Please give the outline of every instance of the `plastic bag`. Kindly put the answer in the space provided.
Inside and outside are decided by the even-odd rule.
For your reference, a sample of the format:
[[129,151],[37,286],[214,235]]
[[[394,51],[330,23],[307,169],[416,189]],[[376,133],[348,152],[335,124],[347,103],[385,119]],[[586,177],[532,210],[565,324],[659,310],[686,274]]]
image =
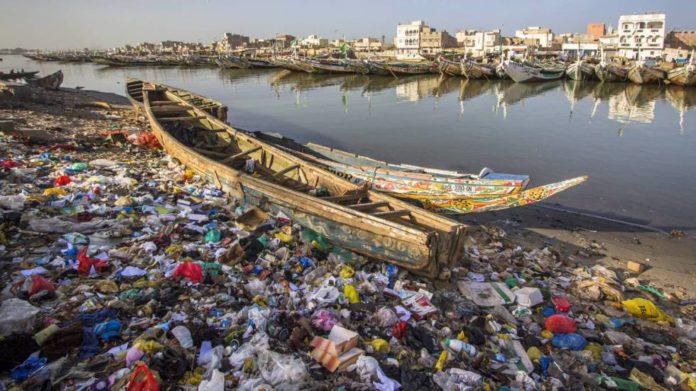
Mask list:
[[558,334],[553,336],[551,343],[556,347],[561,349],[576,350],[582,350],[586,347],[587,343],[584,337],[578,334],[574,333],[569,333],[567,334]]
[[[476,373],[457,368],[450,368],[443,372],[439,372],[433,375],[433,381],[445,391],[458,391],[469,388],[473,389],[477,389],[483,385],[483,380],[482,376]],[[462,387],[464,386],[468,386],[468,388]]]
[[102,271],[108,266],[108,263],[102,260],[97,259],[93,259],[87,256],[88,247],[86,246],[77,254],[78,266],[78,274],[83,277],[91,273],[92,267],[98,273]]
[[554,333],[574,333],[577,329],[576,321],[566,316],[557,314],[551,316],[547,318],[545,322],[545,329]]
[[360,302],[359,294],[353,285],[345,285],[344,287],[344,291],[343,293],[346,298],[350,304],[355,304]]
[[321,309],[317,311],[312,315],[311,322],[314,327],[320,330],[327,332],[331,330],[338,322],[334,314],[326,310]]
[[202,380],[198,387],[198,391],[224,391],[225,387],[225,381],[224,374],[216,369],[212,373],[210,380]]
[[392,327],[395,323],[399,321],[399,319],[396,314],[393,310],[387,307],[381,307],[374,316],[377,318],[377,322],[380,327]]
[[189,330],[184,326],[180,325],[175,327],[171,330],[172,336],[173,334],[181,346],[185,349],[189,349],[189,348],[193,347],[193,342],[191,334]]
[[13,333],[23,333],[33,329],[34,322],[40,311],[39,309],[33,306],[26,301],[14,298],[10,298],[2,302],[0,309],[0,336],[7,336]]
[[179,265],[178,265],[172,275],[172,278],[185,278],[189,279],[192,283],[198,283],[202,282],[203,278],[203,273],[202,266],[197,263],[193,262],[185,262]]
[[381,369],[376,359],[370,356],[362,355],[358,359],[355,365],[357,371],[363,381],[372,381],[372,385],[379,391],[394,391],[400,388],[402,386],[397,381],[388,377]]
[[654,321],[666,321],[672,323],[674,322],[672,317],[668,315],[659,308],[651,301],[641,298],[634,298],[636,299],[627,300],[622,302],[623,306],[633,315],[637,317]]
[[159,391],[159,384],[153,372],[149,369],[147,365],[143,363],[139,363],[133,372],[130,378],[128,386],[127,391]]

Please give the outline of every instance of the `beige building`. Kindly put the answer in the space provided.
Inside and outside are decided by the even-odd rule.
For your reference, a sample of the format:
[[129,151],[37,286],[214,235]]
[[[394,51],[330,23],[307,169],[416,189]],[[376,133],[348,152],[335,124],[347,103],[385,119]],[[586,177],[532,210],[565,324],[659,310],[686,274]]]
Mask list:
[[433,28],[425,26],[420,32],[420,49],[421,53],[434,54],[442,52],[443,49],[457,47],[457,40],[446,31],[438,31]]
[[554,38],[554,34],[550,28],[543,28],[539,26],[531,26],[524,29],[518,30],[515,33],[515,37],[522,39],[528,45],[536,46],[540,48],[551,48],[553,44]]
[[383,47],[383,43],[379,39],[373,38],[364,38],[354,41],[352,45],[354,50],[358,52],[369,52],[380,51]]

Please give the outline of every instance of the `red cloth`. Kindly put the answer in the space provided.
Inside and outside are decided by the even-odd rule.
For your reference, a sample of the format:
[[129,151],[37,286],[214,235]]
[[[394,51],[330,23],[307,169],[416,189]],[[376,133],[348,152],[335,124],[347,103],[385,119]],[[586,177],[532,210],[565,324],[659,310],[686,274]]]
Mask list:
[[555,314],[546,319],[545,324],[545,328],[549,331],[556,333],[573,333],[577,331],[576,321],[564,315]]
[[134,144],[146,147],[152,149],[162,149],[162,147],[158,140],[153,133],[149,132],[144,132],[139,134]]
[[184,262],[178,266],[175,270],[172,275],[173,278],[188,278],[191,282],[198,283],[202,282],[203,278],[203,270],[202,266],[197,263],[193,262]]
[[28,292],[30,297],[42,291],[54,292],[56,288],[54,284],[50,281],[43,277],[39,275],[34,275],[30,278],[32,278],[32,283],[30,291]]
[[95,270],[98,274],[105,269],[108,265],[108,263],[104,261],[90,258],[87,255],[87,251],[88,249],[86,245],[77,255],[78,265],[78,274],[83,277],[88,275],[93,266]]

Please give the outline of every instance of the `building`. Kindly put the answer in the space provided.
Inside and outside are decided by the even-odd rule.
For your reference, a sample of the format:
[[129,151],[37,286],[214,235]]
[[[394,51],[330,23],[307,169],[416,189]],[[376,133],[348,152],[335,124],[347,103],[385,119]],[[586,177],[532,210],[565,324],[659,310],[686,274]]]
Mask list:
[[696,31],[672,31],[667,34],[665,41],[665,47],[673,48],[692,49],[696,49]]
[[665,25],[666,17],[664,13],[647,13],[643,14],[625,15],[620,16],[619,21],[618,33],[619,37],[619,55],[631,59],[640,59],[661,57],[665,41]]
[[473,56],[479,57],[494,53],[500,53],[502,45],[502,38],[500,30],[494,30],[485,32],[473,30],[462,30],[456,33],[457,44],[464,47],[464,52]]
[[223,37],[217,46],[218,50],[225,52],[229,52],[248,45],[249,43],[249,37],[238,34],[224,33]]
[[593,57],[598,57],[599,51],[599,43],[593,42],[567,42],[563,43],[561,48],[563,52],[572,58],[578,58],[578,52],[581,58],[588,56]]
[[425,26],[420,30],[419,45],[420,53],[435,54],[442,52],[443,49],[457,47],[457,40],[446,31],[437,31],[436,29],[426,26]]
[[541,48],[551,48],[553,44],[554,36],[553,31],[549,28],[544,28],[537,26],[531,26],[526,28],[515,32],[515,37],[523,39],[527,45],[534,46]]
[[280,48],[289,48],[292,44],[295,39],[295,36],[288,34],[279,34],[275,37],[274,41],[274,45]]
[[595,40],[600,40],[598,39],[606,34],[606,28],[605,24],[601,23],[591,23],[587,25],[586,34],[590,39]]
[[427,27],[424,21],[415,21],[405,24],[397,24],[397,33],[394,39],[394,44],[396,48],[396,55],[397,59],[420,59],[422,58],[419,53],[420,47],[420,34],[423,28]]
[[328,47],[329,43],[328,39],[319,37],[318,35],[310,35],[300,41],[300,45],[303,47],[315,48],[319,48]]
[[379,39],[373,38],[364,38],[354,41],[352,45],[353,49],[357,52],[370,52],[381,51],[383,47],[383,43]]

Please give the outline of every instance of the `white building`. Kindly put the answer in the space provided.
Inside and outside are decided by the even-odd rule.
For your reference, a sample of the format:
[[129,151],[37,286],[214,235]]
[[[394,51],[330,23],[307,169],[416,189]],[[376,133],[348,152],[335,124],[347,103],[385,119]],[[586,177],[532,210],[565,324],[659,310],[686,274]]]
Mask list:
[[407,24],[397,24],[397,33],[394,39],[394,44],[396,48],[396,55],[397,59],[420,59],[422,58],[419,53],[420,45],[420,33],[426,26],[425,21],[414,21]]
[[500,53],[502,43],[501,30],[497,30],[487,31],[463,30],[456,33],[456,38],[459,45],[465,47],[465,52],[474,56],[482,56],[493,53]]
[[527,44],[536,46],[542,48],[549,48],[552,46],[554,35],[550,28],[543,28],[539,26],[531,26],[526,28],[515,32],[515,37],[520,38],[525,40]]
[[353,47],[355,51],[362,52],[367,52],[378,51],[382,50],[383,45],[379,39],[373,38],[364,38],[357,40],[353,42]]
[[309,36],[305,38],[300,41],[300,45],[304,47],[327,47],[328,45],[328,39],[322,38],[317,35],[309,35]]
[[631,59],[640,59],[661,57],[664,48],[665,34],[665,25],[666,17],[664,13],[645,13],[647,14],[624,15],[620,16],[618,29],[619,43],[619,55]]
[[562,51],[566,54],[573,58],[577,58],[579,52],[582,57],[588,56],[593,57],[598,57],[599,49],[599,44],[595,42],[586,42],[578,43],[568,42],[562,44]]

